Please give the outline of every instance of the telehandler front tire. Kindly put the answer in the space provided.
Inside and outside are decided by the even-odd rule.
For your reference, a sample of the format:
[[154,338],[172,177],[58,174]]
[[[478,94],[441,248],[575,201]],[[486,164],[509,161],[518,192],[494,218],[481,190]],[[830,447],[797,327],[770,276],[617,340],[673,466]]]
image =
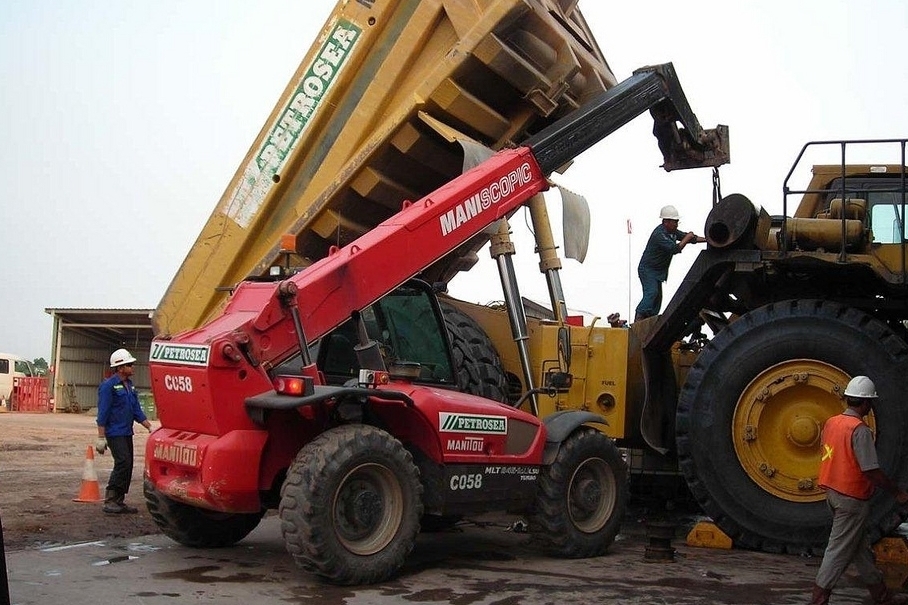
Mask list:
[[555,461],[541,470],[538,480],[538,495],[531,527],[535,540],[547,554],[564,558],[587,558],[604,554],[617,536],[626,510],[628,493],[626,465],[613,441],[598,430],[584,426],[574,431],[561,445]]
[[370,425],[345,425],[328,430],[301,449],[290,468],[281,492],[279,515],[286,548],[299,566],[334,584],[347,585],[369,584],[386,580],[401,567],[414,546],[423,509],[419,472],[410,455],[399,441],[386,432]]

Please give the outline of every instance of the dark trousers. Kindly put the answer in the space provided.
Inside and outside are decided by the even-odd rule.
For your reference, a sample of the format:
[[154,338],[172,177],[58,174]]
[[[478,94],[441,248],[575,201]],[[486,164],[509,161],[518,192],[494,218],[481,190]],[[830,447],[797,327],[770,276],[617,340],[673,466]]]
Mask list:
[[114,461],[114,466],[110,474],[106,490],[115,492],[120,500],[128,493],[132,477],[134,457],[133,436],[119,436],[117,437],[107,437],[107,443]]
[[635,313],[635,320],[642,319],[653,316],[658,315],[661,309],[662,301],[662,282],[655,270],[644,267],[638,267],[638,275],[642,288],[642,299],[636,308]]

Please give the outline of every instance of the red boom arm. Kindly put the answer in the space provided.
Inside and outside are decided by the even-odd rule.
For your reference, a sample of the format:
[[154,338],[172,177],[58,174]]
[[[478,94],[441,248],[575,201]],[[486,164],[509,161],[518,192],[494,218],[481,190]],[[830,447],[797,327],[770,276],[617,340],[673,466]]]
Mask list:
[[[527,201],[534,195],[548,188],[548,184],[529,147],[503,150],[415,203],[405,203],[402,210],[353,242],[322,259],[290,279],[297,287],[298,305],[307,339],[317,339],[350,317],[352,312],[368,306]],[[281,361],[297,349],[298,344],[290,314],[281,304],[277,294],[277,284],[245,282],[240,284],[221,316],[202,328],[177,336],[176,341],[212,345],[210,363],[218,365],[224,343],[218,343],[223,336],[233,341],[241,331],[257,346],[252,352],[255,358],[272,362]],[[234,352],[239,346],[231,342]]]

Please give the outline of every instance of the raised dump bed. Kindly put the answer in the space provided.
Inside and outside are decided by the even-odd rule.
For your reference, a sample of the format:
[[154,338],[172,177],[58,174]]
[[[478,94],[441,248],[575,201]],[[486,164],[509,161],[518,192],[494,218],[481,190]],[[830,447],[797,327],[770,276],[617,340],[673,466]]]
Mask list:
[[[494,150],[518,143],[613,84],[615,79],[573,0],[343,0],[338,3],[276,105],[161,300],[152,320],[156,335],[174,333],[199,326],[219,309],[231,288],[242,279],[267,275],[272,266],[284,264],[280,244],[282,234],[292,234],[295,256],[289,261],[301,267],[327,255],[331,246],[343,246],[398,211],[403,201],[419,199],[462,172],[465,152],[457,140],[472,140]],[[487,237],[483,234],[428,270],[424,278],[443,282],[473,265]]]

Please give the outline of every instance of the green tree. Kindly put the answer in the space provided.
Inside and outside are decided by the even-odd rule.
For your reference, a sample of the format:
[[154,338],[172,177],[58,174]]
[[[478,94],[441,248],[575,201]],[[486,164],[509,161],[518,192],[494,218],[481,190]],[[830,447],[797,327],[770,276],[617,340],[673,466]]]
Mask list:
[[35,367],[36,371],[39,376],[44,376],[47,374],[49,367],[47,361],[43,358],[38,358],[33,360],[33,366]]

